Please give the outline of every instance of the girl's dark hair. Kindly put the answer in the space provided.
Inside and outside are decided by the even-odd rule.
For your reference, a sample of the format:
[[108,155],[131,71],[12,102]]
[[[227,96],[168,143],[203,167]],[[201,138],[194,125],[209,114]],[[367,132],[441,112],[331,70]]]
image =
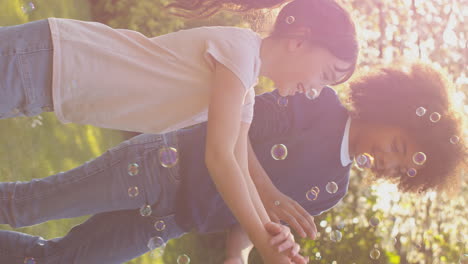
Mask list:
[[[454,89],[443,73],[428,64],[418,63],[414,63],[407,65],[395,65],[391,67],[383,67],[376,69],[371,73],[367,72],[349,83],[348,108],[354,118],[372,124],[388,125],[402,128],[421,147],[421,151],[427,155],[427,161],[424,166],[419,169],[416,177],[409,177],[405,175],[375,175],[377,179],[382,178],[398,183],[398,187],[402,191],[422,193],[429,190],[442,191],[453,194],[459,187],[460,173],[467,168],[467,160],[468,156],[466,144],[463,140],[463,115],[454,109],[453,103]],[[431,114],[436,112],[441,115],[440,121],[433,123],[430,119]],[[417,115],[416,110],[420,107],[426,108],[426,113],[422,116]],[[454,136],[458,136],[459,142],[450,143]]]
[[269,37],[278,38],[298,38],[297,29],[304,27],[308,28],[310,32],[306,37],[312,44],[326,49],[339,59],[350,63],[352,65],[347,69],[336,69],[337,71],[346,72],[346,76],[334,84],[342,83],[349,79],[354,72],[357,62],[359,49],[355,26],[348,12],[334,0],[227,0],[174,0],[166,7],[178,10],[174,14],[185,17],[192,18],[208,17],[222,10],[228,10],[242,12],[254,11],[261,9],[269,9],[280,6],[282,4],[287,3],[281,10],[278,15],[272,31]]
[[173,0],[165,7],[176,9],[173,14],[187,18],[207,18],[223,10],[239,12],[246,12],[261,9],[269,9],[277,7],[293,0]]

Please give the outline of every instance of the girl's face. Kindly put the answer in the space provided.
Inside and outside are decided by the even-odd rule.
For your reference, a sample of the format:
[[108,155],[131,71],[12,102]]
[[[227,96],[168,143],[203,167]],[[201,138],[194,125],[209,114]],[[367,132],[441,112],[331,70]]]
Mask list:
[[396,177],[399,176],[408,176],[408,170],[413,169],[417,172],[424,165],[422,164],[415,163],[414,159],[415,157],[418,162],[421,157],[418,156],[412,157],[417,153],[422,151],[420,147],[416,144],[406,132],[399,128],[391,126],[376,125],[367,127],[359,136],[359,137],[356,147],[355,155],[366,153],[370,154],[374,159],[374,163],[371,169],[376,174]]
[[329,85],[335,83],[345,77],[347,71],[351,66],[350,62],[343,61],[335,57],[331,52],[324,48],[310,45],[306,40],[287,39],[281,47],[283,51],[278,56],[275,66],[274,72],[270,78],[274,81],[280,95],[284,96],[293,95],[297,92],[302,93],[315,88],[319,93],[325,85]]

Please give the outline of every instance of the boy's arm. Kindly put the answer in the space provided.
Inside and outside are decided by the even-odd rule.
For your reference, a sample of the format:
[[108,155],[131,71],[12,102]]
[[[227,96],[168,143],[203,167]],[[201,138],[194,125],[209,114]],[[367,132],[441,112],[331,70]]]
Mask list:
[[253,247],[253,245],[248,236],[241,226],[237,224],[231,227],[228,231],[226,238],[226,259],[225,263],[232,263],[228,261],[232,261],[233,264],[235,260],[241,260],[242,264],[248,264],[248,257],[250,252]]

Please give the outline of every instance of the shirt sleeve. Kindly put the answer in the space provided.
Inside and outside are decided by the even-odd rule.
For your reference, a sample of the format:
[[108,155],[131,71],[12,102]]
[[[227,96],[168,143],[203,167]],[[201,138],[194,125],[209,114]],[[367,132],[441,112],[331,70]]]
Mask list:
[[226,29],[219,34],[211,38],[206,41],[206,54],[210,56],[233,72],[241,81],[246,91],[252,88],[254,83],[258,76],[259,66],[259,55],[260,47],[259,43],[254,36],[252,31],[247,29]]
[[255,97],[255,91],[252,87],[247,93],[245,97],[241,112],[241,121],[247,123],[252,123],[254,111]]

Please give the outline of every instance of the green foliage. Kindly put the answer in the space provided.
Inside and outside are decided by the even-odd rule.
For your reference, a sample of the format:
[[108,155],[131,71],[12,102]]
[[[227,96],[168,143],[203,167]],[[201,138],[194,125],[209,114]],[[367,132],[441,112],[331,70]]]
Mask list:
[[[91,20],[91,14],[88,1],[74,0],[44,0],[40,1],[38,0],[34,1],[18,0],[0,0],[0,26],[4,26],[20,24],[50,17],[56,17],[71,18],[83,20]],[[30,2],[34,7],[33,11],[29,6]]]

